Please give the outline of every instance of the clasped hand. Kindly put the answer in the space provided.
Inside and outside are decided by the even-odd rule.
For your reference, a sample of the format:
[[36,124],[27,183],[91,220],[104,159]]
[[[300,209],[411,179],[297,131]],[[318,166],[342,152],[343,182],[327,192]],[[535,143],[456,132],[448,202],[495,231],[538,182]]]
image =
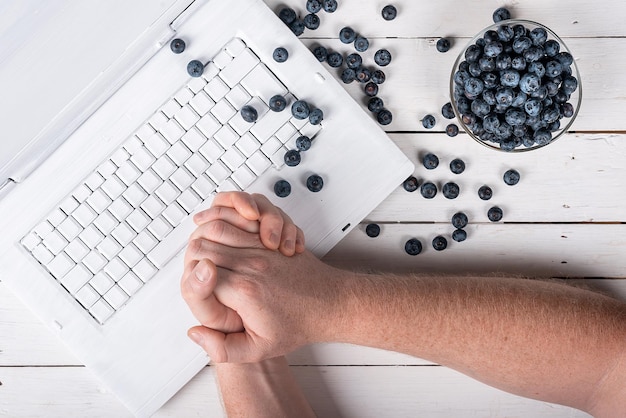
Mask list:
[[181,283],[182,296],[201,325],[188,330],[188,335],[205,350],[214,362],[253,362],[285,354],[303,345],[324,340],[328,321],[338,316],[337,290],[332,268],[321,262],[304,248],[304,235],[284,212],[270,203],[264,196],[234,192],[217,194],[211,208],[194,216],[194,220],[198,227],[191,237],[185,256],[185,267]]

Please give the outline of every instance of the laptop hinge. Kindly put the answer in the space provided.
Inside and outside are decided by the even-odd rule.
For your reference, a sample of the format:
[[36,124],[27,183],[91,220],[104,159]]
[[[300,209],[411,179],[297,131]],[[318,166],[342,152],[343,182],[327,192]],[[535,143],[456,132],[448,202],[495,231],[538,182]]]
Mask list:
[[170,28],[176,32],[180,26],[201,7],[210,0],[195,0],[180,13],[170,24]]
[[14,188],[17,183],[13,179],[9,178],[5,179],[0,186],[0,200],[5,196]]

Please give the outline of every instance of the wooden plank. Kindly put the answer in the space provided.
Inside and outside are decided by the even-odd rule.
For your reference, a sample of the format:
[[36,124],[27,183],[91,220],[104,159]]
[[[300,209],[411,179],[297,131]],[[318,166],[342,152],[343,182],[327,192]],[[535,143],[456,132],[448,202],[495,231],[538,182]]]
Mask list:
[[[332,14],[320,12],[321,26],[315,31],[306,30],[303,37],[336,37],[340,28],[348,24],[367,37],[413,37],[470,36],[492,23],[492,13],[498,7],[505,5],[510,9],[514,18],[538,21],[554,30],[560,37],[575,36],[625,36],[626,32],[623,23],[626,18],[626,11],[619,0],[603,0],[591,3],[584,0],[571,0],[565,8],[562,3],[537,0],[485,2],[465,2],[459,7],[460,2],[452,0],[443,0],[426,4],[410,0],[396,0],[392,2],[386,1],[360,2],[340,1],[337,11]],[[275,11],[286,5],[294,8],[303,17],[306,13],[304,0],[264,0]],[[392,21],[383,20],[380,13],[383,6],[390,3],[398,8],[398,17]]]
[[[392,139],[416,165],[415,175],[421,182],[430,181],[439,186],[439,192],[435,198],[429,200],[422,197],[419,191],[408,193],[400,186],[376,209],[366,218],[370,221],[385,222],[448,222],[456,211],[464,211],[472,222],[488,222],[486,211],[495,204],[501,206],[505,213],[504,222],[626,222],[626,196],[619,191],[626,190],[626,178],[623,174],[623,166],[626,159],[626,135],[568,135],[545,148],[527,153],[510,154],[491,150],[480,145],[465,135],[451,138],[444,135],[422,134],[391,134]],[[460,187],[461,192],[458,198],[451,200],[445,198],[441,192],[441,185],[454,180]],[[503,180],[503,173],[512,167],[521,173],[521,181],[515,186],[507,186]],[[430,152],[438,156],[441,165],[433,170],[426,170],[422,163],[423,155]],[[466,164],[466,171],[459,175],[450,172],[449,164],[454,158],[461,158]],[[493,199],[487,201],[480,200],[476,191],[483,185],[489,185],[494,191]]]
[[[444,367],[352,367],[323,366],[319,367],[293,367],[294,374],[319,417],[351,416],[364,418],[386,416],[403,417],[424,416],[433,417],[468,416],[527,416],[552,418],[565,417],[585,417],[589,415],[565,407],[521,398],[490,387]],[[77,416],[84,417],[100,417],[104,416],[127,417],[131,416],[113,395],[101,386],[87,369],[80,367],[36,368],[6,367],[1,369],[0,410],[2,415],[15,418],[36,416],[57,417]],[[203,416],[225,417],[217,391],[213,368],[207,367],[155,414],[155,417]]]

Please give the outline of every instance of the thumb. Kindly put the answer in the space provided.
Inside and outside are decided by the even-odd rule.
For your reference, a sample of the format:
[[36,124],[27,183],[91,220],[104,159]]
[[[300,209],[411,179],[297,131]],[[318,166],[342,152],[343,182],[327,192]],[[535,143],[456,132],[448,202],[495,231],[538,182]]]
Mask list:
[[254,343],[247,332],[240,332],[227,334],[205,327],[198,326],[191,328],[188,332],[188,336],[197,344],[201,346],[214,363],[245,363],[256,362],[268,357],[258,350],[254,350]]

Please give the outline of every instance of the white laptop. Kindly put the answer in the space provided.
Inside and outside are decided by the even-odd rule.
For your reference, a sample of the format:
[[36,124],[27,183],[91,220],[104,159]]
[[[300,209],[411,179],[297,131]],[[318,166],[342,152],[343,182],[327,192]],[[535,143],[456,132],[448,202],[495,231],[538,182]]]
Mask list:
[[[193,226],[191,215],[209,206],[216,191],[239,190],[262,193],[286,211],[305,232],[308,248],[321,257],[355,226],[413,171],[413,165],[320,63],[261,0],[207,0],[55,2],[44,0],[2,2],[0,9],[0,83],[3,136],[0,154],[0,277],[120,399],[137,416],[150,416],[207,364],[209,358],[185,336],[187,328],[196,324],[179,293],[183,251]],[[298,99],[324,111],[322,124],[293,117],[290,107]],[[297,148],[297,137],[312,138],[311,149],[300,151],[301,162],[295,166],[285,165],[285,153]],[[282,113],[268,108],[272,96],[281,95],[288,103]],[[245,122],[239,110],[247,104],[257,110],[257,121]],[[290,184],[291,192],[287,197],[277,197],[274,186],[282,179]],[[201,77],[190,77],[186,67],[194,59],[203,64]],[[287,62],[278,63],[271,56],[278,46],[290,52]],[[321,190],[311,191],[306,182],[312,174],[324,180]],[[185,41],[185,51],[175,54],[169,45],[174,38]]]

